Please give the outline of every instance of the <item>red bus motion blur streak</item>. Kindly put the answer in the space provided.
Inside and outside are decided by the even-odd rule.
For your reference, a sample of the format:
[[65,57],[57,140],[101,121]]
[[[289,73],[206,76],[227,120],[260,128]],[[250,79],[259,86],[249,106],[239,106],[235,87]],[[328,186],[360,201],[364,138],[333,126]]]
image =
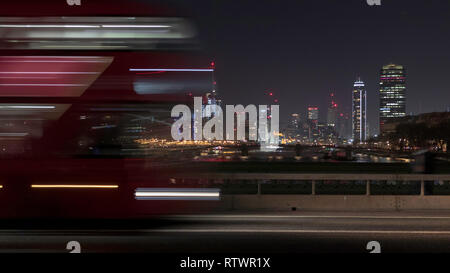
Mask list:
[[3,4],[0,13],[0,183],[0,217],[15,218],[130,218],[169,213],[204,211],[213,207],[213,201],[165,201],[161,200],[141,201],[135,199],[135,188],[167,188],[180,187],[172,178],[179,166],[189,164],[188,160],[184,162],[176,149],[144,149],[135,143],[135,139],[170,136],[170,111],[172,106],[179,103],[191,103],[193,94],[203,94],[213,88],[213,73],[165,72],[142,73],[130,71],[131,68],[165,68],[172,69],[195,68],[209,68],[211,58],[201,55],[193,25],[175,10],[146,1],[81,1],[81,6],[70,6],[63,0],[51,1],[25,1]]

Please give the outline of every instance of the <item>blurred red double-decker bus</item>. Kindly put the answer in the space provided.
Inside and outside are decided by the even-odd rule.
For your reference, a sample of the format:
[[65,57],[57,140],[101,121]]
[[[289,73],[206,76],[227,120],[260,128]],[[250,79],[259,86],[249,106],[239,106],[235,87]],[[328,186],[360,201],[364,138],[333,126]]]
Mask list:
[[214,65],[208,56],[202,56],[195,27],[190,20],[161,5],[150,4],[145,1],[21,1],[1,5],[0,17],[0,217],[19,218],[37,217],[118,218],[138,217],[166,213],[182,213],[194,208],[211,207],[205,203],[218,199],[218,192],[211,189],[197,189],[178,185],[176,179],[172,178],[179,168],[189,163],[192,153],[171,141],[170,126],[174,119],[169,115],[173,106],[180,103],[191,104],[193,96],[215,92]]

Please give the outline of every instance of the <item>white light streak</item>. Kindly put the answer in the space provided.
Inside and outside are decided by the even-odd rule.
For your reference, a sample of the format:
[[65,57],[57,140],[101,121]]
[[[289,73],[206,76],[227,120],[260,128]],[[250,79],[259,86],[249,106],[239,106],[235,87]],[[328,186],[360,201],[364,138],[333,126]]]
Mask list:
[[0,27],[5,28],[168,28],[172,27],[168,25],[127,25],[128,24],[120,25],[72,25],[52,24],[2,24]]
[[220,200],[220,189],[211,189],[189,188],[137,188],[135,194],[135,198],[138,200]]
[[213,69],[169,69],[165,68],[151,69],[134,69],[132,68],[128,70],[134,72],[150,72],[155,71],[174,72],[212,72],[215,70]]
[[0,109],[53,109],[57,108],[55,106],[41,105],[6,105],[0,105]]

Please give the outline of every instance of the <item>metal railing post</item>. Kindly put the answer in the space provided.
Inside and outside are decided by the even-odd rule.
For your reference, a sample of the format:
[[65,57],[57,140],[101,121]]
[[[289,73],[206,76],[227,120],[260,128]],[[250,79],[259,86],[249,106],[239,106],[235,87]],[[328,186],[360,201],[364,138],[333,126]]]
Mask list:
[[424,189],[425,182],[423,178],[421,181],[421,187],[420,196],[424,196],[425,194],[425,187]]
[[261,181],[259,180],[257,180],[257,195],[261,195]]
[[313,180],[312,181],[312,195],[315,195],[316,194],[315,187],[315,182],[317,181]]
[[369,196],[371,195],[370,188],[370,183],[371,181],[370,180],[366,180],[366,195]]

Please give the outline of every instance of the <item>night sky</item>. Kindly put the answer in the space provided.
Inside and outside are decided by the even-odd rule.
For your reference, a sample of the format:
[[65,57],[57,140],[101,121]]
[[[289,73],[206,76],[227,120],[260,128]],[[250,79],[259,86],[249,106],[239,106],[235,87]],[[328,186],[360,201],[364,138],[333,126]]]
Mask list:
[[359,75],[365,83],[368,94],[368,116],[371,135],[378,131],[378,106],[379,72],[382,66],[392,62],[407,66],[407,112],[415,114],[420,112],[445,111],[450,104],[450,92],[448,85],[450,58],[450,0],[382,0],[382,6],[368,6],[365,0],[329,0],[287,1],[279,0],[231,1],[194,0],[174,3],[184,14],[191,14],[199,29],[205,52],[213,56],[216,62],[219,91],[226,104],[269,104],[263,93],[270,89],[278,97],[281,111],[281,123],[286,122],[290,113],[299,113],[304,117],[307,105],[319,105],[321,119],[325,121],[328,94],[334,91],[341,111],[350,113],[352,84]]
[[[351,110],[351,94],[354,81],[359,77],[365,82],[368,93],[368,120],[371,134],[378,133],[379,75],[382,66],[391,63],[403,64],[407,70],[407,113],[415,114],[436,111],[445,111],[450,105],[450,93],[448,81],[450,75],[450,0],[381,0],[382,6],[369,6],[365,0],[135,0],[146,6],[138,10],[143,14],[158,14],[159,6],[165,6],[173,15],[191,17],[198,28],[204,54],[215,61],[218,90],[226,104],[271,104],[266,94],[270,90],[279,100],[282,123],[287,121],[290,114],[299,113],[304,119],[308,105],[320,106],[320,117],[324,122],[330,93],[335,92],[340,110],[349,114]],[[66,12],[77,13],[78,8],[70,8],[64,0],[52,0],[51,4],[41,8],[42,1],[23,0],[10,3],[0,9],[0,14],[11,16],[5,7],[15,6],[16,16],[37,11],[50,14],[59,7]],[[84,0],[82,6],[89,10],[91,16],[127,10],[136,1],[114,0]]]

